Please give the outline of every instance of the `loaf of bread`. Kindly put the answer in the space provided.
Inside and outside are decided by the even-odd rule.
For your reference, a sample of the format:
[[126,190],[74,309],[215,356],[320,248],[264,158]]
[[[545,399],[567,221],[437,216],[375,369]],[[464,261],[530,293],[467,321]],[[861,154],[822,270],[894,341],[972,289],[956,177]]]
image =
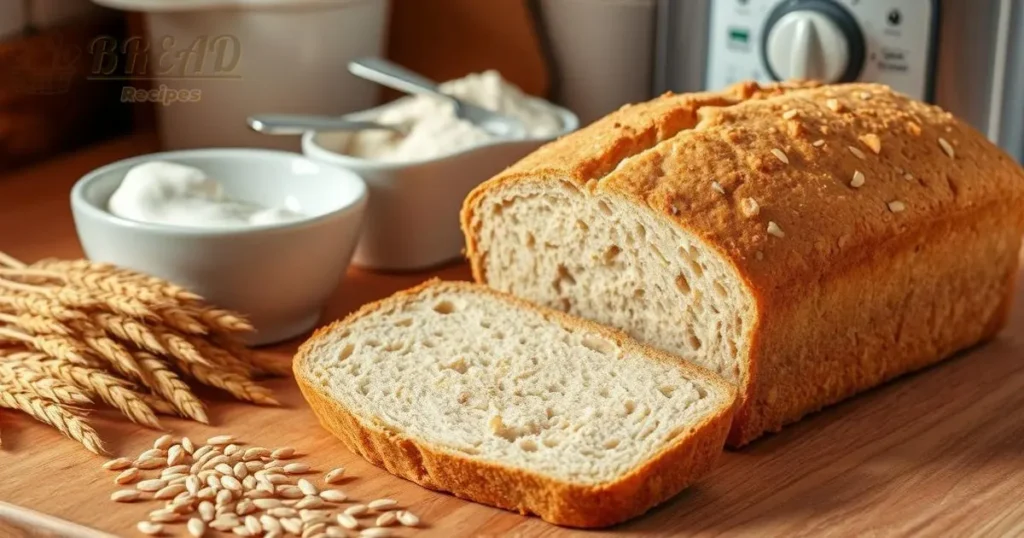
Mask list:
[[814,411],[900,375],[931,364],[995,335],[1007,318],[1024,228],[1024,174],[1018,164],[970,127],[944,111],[873,84],[759,86],[747,82],[720,93],[669,95],[622,109],[580,131],[549,144],[477,188],[464,202],[462,224],[475,280],[497,289],[623,330],[642,341],[720,373],[738,388],[739,403],[728,442],[739,446]]
[[349,449],[390,472],[428,488],[449,491],[457,496],[515,511],[537,514],[551,523],[583,527],[607,526],[640,514],[672,496],[710,470],[723,448],[731,419],[734,390],[716,375],[640,344],[621,333],[472,284],[434,281],[367,306],[342,321],[320,330],[300,348],[293,365],[298,386],[325,428],[340,438]]

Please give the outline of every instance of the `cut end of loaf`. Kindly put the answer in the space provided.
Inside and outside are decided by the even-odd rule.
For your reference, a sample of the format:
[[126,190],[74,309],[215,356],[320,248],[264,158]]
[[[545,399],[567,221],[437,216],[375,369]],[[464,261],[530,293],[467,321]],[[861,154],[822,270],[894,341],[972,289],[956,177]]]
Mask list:
[[565,184],[561,189],[555,182],[498,186],[487,191],[473,206],[471,229],[476,248],[471,254],[483,281],[493,288],[622,330],[633,337],[716,372],[730,382],[742,385],[746,377],[746,334],[752,330],[754,301],[732,265],[712,248],[651,212],[637,211],[629,201],[601,193],[588,193]]
[[[347,320],[319,332],[301,348],[295,367],[300,385],[323,422],[356,451],[390,471],[427,486],[516,511],[539,514],[550,522],[575,526],[606,525],[632,517],[671,496],[711,468],[727,431],[733,396],[729,387],[708,373],[632,341],[621,334],[469,284],[428,284],[366,308]],[[651,481],[654,470],[664,477]]]

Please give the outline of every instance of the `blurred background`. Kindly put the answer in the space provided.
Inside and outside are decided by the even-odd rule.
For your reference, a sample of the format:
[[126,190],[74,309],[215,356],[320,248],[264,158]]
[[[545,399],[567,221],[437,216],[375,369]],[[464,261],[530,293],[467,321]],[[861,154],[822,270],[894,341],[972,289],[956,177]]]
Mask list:
[[166,149],[209,146],[259,146],[298,149],[298,139],[260,136],[246,129],[244,117],[259,112],[338,114],[365,109],[397,95],[351,75],[344,68],[350,58],[381,55],[440,81],[492,68],[529,94],[544,97],[577,113],[583,125],[623,104],[646,99],[665,91],[689,91],[721,87],[738,80],[800,77],[883,81],[915,97],[937,102],[968,120],[1020,161],[1024,143],[1024,2],[1009,0],[442,0],[0,0],[0,170],[7,170],[100,140],[136,132],[155,132]]

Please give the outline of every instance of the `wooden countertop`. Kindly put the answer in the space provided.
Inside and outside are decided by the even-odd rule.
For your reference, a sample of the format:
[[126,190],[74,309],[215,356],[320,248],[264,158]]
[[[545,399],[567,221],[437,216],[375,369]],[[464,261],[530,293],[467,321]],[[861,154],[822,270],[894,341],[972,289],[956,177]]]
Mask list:
[[[228,401],[210,393],[212,426],[171,419],[162,420],[174,433],[202,438],[217,433],[232,433],[249,442],[269,446],[293,445],[306,455],[304,460],[323,470],[344,464],[356,478],[343,487],[351,496],[367,499],[385,495],[396,497],[420,515],[428,526],[417,532],[402,530],[402,536],[537,536],[604,535],[663,536],[687,535],[812,536],[1010,536],[1024,533],[1024,391],[1024,292],[1019,291],[1008,328],[995,341],[951,360],[828,409],[740,451],[726,452],[712,476],[642,518],[601,532],[573,531],[420,488],[367,464],[319,428],[290,380],[271,382],[285,404],[280,408],[262,408]],[[15,506],[0,505],[0,536],[25,535],[10,522],[32,516],[27,509],[118,535],[135,535],[134,524],[154,505],[115,505],[106,499],[114,489],[111,473],[99,469],[103,460],[20,414],[0,410],[4,446],[0,450],[0,500]],[[156,149],[155,138],[145,136],[106,144],[0,178],[0,249],[23,259],[81,256],[68,205],[69,186],[86,171],[114,160]],[[448,279],[468,279],[466,267],[458,264],[430,273],[391,275],[351,269],[324,317],[332,320],[363,304],[436,275]],[[137,454],[158,435],[103,412],[93,414],[97,428],[114,454]],[[289,356],[298,342],[276,346],[274,352]]]

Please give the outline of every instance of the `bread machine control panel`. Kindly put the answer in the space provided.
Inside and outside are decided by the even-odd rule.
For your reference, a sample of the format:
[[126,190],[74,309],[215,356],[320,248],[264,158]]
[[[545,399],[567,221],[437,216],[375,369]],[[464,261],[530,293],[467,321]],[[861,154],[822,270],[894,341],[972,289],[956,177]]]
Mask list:
[[710,9],[707,70],[704,85],[709,89],[718,89],[738,81],[750,79],[765,81],[793,79],[814,79],[826,82],[866,81],[883,83],[917,99],[929,100],[931,96],[932,63],[938,6],[936,0],[713,0]]

